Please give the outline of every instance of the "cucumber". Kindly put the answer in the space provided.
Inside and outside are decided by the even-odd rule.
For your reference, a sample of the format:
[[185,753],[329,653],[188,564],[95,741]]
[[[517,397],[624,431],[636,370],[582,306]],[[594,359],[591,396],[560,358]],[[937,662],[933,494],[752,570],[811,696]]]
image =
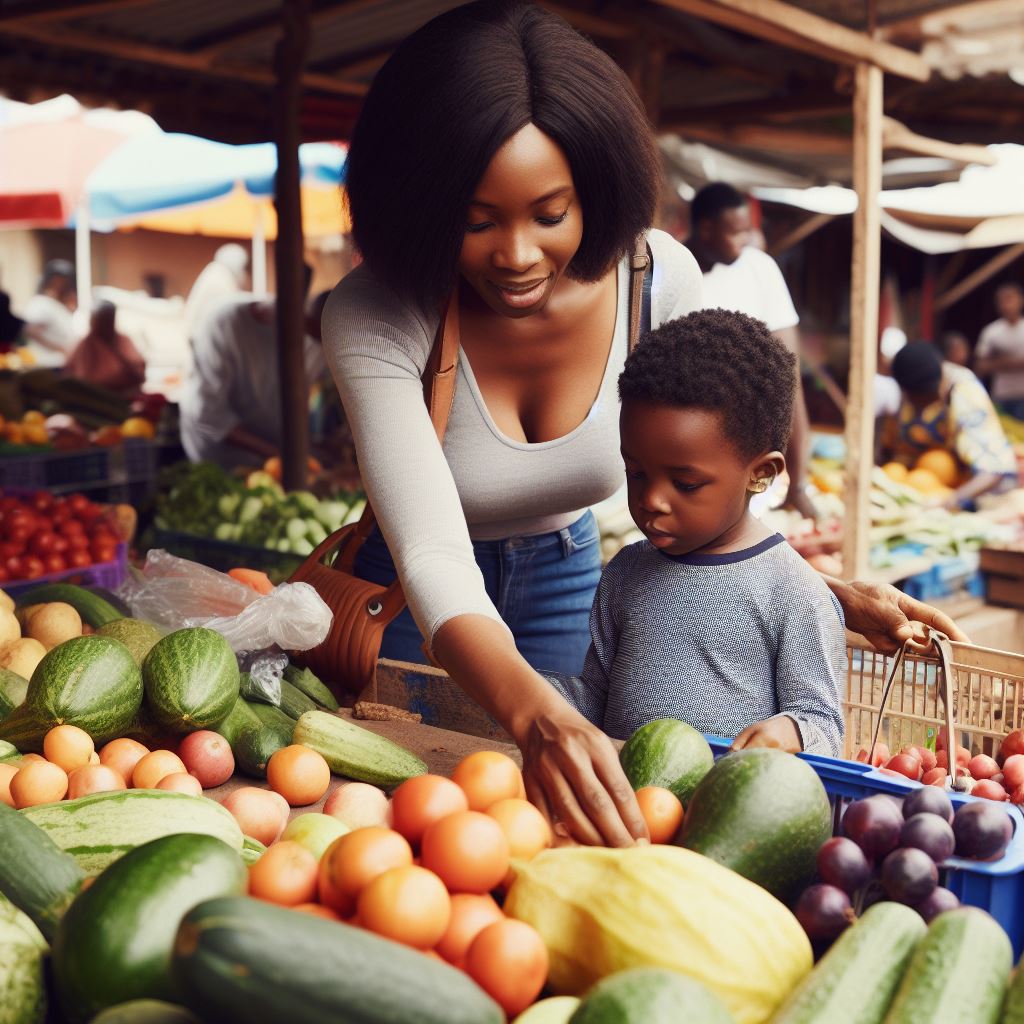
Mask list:
[[0,1024],[43,1024],[46,1014],[47,1004],[44,971],[44,961],[47,945],[41,934],[24,913],[0,896]]
[[208,1021],[226,1024],[287,1021],[291,1024],[370,1024],[504,1024],[503,1011],[467,975],[453,967],[424,957],[421,953],[358,928],[305,915],[255,899],[219,897],[191,908],[179,928],[174,951],[174,975],[185,1003]]
[[[215,729],[230,743],[238,771],[255,778],[265,778],[267,762],[274,752],[291,743],[291,739],[285,737],[282,729],[265,725],[254,709],[256,705],[238,697],[235,704],[226,718]],[[294,725],[293,721],[278,710],[280,715]]]
[[127,1002],[105,1009],[92,1019],[91,1024],[200,1024],[199,1019],[183,1007],[159,1000],[141,999]]
[[64,602],[75,608],[84,622],[95,628],[102,627],[108,623],[124,617],[121,611],[101,596],[77,585],[64,583],[51,583],[38,586],[19,594],[16,600],[17,607],[54,602]]
[[1010,941],[1001,926],[985,912],[973,907],[962,907],[939,914],[932,922],[925,936],[917,946],[889,1012],[885,1018],[885,1024],[920,1024],[923,1020],[933,1024],[998,1024],[1013,958]]
[[72,800],[34,806],[19,812],[39,827],[63,850],[71,855],[86,874],[96,875],[134,848],[166,835],[185,833],[211,835],[240,853],[243,845],[242,833],[234,817],[221,805],[205,797],[153,790],[126,790],[91,795]]
[[678,1024],[681,1020],[691,1024],[734,1024],[734,1017],[717,996],[698,981],[668,969],[656,967],[640,967],[617,972],[601,980],[588,991],[580,1004],[569,1019],[569,1024]]
[[907,906],[893,902],[881,902],[871,906],[856,923],[848,927],[808,975],[798,984],[771,1018],[771,1024],[831,1024],[840,1020],[847,1024],[882,1024],[915,948],[927,931],[926,925],[918,913]]
[[421,759],[403,747],[333,714],[313,709],[303,714],[296,724],[292,741],[318,751],[327,761],[332,771],[349,778],[385,787],[394,787],[412,777],[427,774],[427,766]]
[[135,848],[106,870],[78,898],[59,923],[52,947],[53,975],[59,1001],[70,1024],[84,1024],[102,1009],[136,998],[175,999],[175,990],[170,971],[172,950],[178,926],[185,913],[197,903],[219,896],[244,894],[248,875],[240,854],[209,835],[181,834],[165,836]]
[[156,642],[143,661],[142,673],[147,703],[158,725],[172,731],[185,733],[213,727],[228,715],[239,695],[240,676],[236,657],[229,644],[218,632],[202,627],[189,627],[174,632]]
[[0,802],[0,893],[29,917],[48,942],[52,939],[58,922],[72,902],[83,884],[85,873],[72,856],[60,849],[46,833],[22,813]]
[[262,723],[264,727],[271,730],[281,741],[283,746],[291,744],[295,725],[295,720],[278,708],[264,703],[245,701],[249,708]]
[[299,690],[321,707],[333,712],[339,710],[339,703],[324,683],[308,668],[300,668],[291,664],[284,669],[283,679]]
[[281,697],[280,710],[286,714],[294,720],[298,720],[305,712],[317,709],[316,703],[305,694],[287,681],[282,678],[281,683]]

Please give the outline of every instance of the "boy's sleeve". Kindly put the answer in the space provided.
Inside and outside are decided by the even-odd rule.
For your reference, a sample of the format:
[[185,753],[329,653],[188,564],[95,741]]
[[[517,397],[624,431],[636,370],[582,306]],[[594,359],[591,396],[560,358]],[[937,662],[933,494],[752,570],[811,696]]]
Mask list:
[[776,659],[776,689],[779,711],[793,719],[800,733],[804,752],[838,756],[843,749],[844,721],[841,703],[846,681],[847,656],[843,612],[835,597],[823,586],[807,586],[805,581],[801,588],[794,587],[788,595]]

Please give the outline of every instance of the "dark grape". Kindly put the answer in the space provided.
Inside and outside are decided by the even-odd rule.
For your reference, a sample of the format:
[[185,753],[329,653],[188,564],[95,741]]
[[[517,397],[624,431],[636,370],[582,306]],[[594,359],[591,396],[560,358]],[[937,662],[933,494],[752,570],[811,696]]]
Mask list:
[[851,803],[843,818],[843,832],[859,846],[869,859],[880,859],[897,847],[903,819],[900,809],[894,801],[882,795],[877,795]]
[[796,916],[811,940],[831,940],[840,934],[854,918],[850,900],[846,893],[834,886],[825,884],[816,884],[807,888],[801,895],[796,908]]
[[818,874],[822,881],[841,889],[851,896],[869,880],[872,869],[870,863],[859,846],[849,838],[835,837],[825,842],[818,851],[816,863]]
[[914,905],[927,898],[938,884],[938,871],[935,862],[924,851],[914,848],[896,850],[888,855],[882,863],[881,872],[881,880],[889,897],[898,902]]
[[936,887],[929,896],[913,907],[924,919],[928,924],[936,916],[944,911],[954,909],[960,906],[960,900],[949,890],[942,887]]
[[963,857],[982,860],[993,860],[1002,856],[1012,837],[1012,826],[1008,814],[996,803],[981,800],[963,805],[957,810],[952,824],[956,842],[956,853]]
[[941,864],[954,854],[956,841],[953,830],[949,823],[937,815],[930,813],[920,813],[914,815],[905,822],[900,834],[899,845],[904,848],[917,848],[926,853],[937,864]]
[[945,792],[935,786],[923,786],[906,797],[903,803],[903,814],[906,820],[921,813],[929,813],[940,816],[946,821],[952,823],[954,812],[952,804]]

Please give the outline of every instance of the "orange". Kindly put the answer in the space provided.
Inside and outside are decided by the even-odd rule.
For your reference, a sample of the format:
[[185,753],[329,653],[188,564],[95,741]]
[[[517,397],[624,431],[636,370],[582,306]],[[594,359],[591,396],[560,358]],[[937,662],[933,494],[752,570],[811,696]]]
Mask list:
[[500,800],[526,796],[521,773],[514,760],[503,754],[492,751],[480,751],[469,755],[461,761],[452,774],[452,780],[462,788],[467,797],[470,810],[485,811]]
[[162,791],[176,792],[196,796],[201,796],[203,791],[201,783],[194,775],[187,773],[171,773],[160,779],[155,788]]
[[511,1020],[536,1000],[546,982],[549,963],[547,948],[537,931],[524,922],[507,919],[487,926],[472,942],[466,956],[466,971],[502,1008]]
[[88,733],[74,725],[64,724],[51,728],[44,737],[43,746],[44,755],[51,762],[58,765],[66,772],[88,765],[94,750],[94,743]]
[[293,906],[311,902],[316,896],[318,866],[315,856],[299,843],[286,840],[282,840],[271,845],[249,869],[249,894],[254,897],[285,906]]
[[553,834],[550,825],[542,813],[532,804],[525,800],[516,797],[498,801],[485,812],[498,822],[508,841],[511,858],[528,860],[552,844]]
[[38,410],[28,410],[21,418],[22,425],[41,425],[45,423],[46,417],[44,413]]
[[275,751],[267,765],[267,780],[271,788],[285,798],[291,806],[303,806],[317,802],[326,792],[330,783],[330,768],[321,754],[301,744],[293,744]]
[[19,770],[16,766],[0,762],[0,803],[3,803],[10,807],[14,807],[14,801],[10,791],[10,783]]
[[379,875],[364,888],[358,899],[358,915],[361,926],[384,937],[421,949],[430,949],[441,939],[447,928],[451,912],[451,900],[443,883],[432,871],[412,865],[394,867]]
[[925,452],[918,459],[915,465],[915,469],[926,470],[933,474],[943,486],[951,488],[957,485],[960,478],[960,472],[957,460],[951,452],[942,448],[936,448]]
[[428,774],[411,778],[401,784],[393,793],[391,807],[393,828],[399,832],[415,847],[419,844],[427,827],[450,814],[468,810],[467,799],[462,789],[451,780],[437,775]]
[[72,770],[69,776],[67,796],[72,799],[95,793],[116,791],[126,789],[126,783],[123,777],[115,770],[109,766],[91,764]]
[[121,426],[121,434],[126,438],[135,438],[152,439],[155,435],[155,429],[151,421],[143,417],[130,417],[123,422]]
[[486,893],[498,886],[505,877],[510,864],[509,845],[501,826],[492,818],[477,811],[466,811],[449,815],[428,827],[422,839],[421,859],[423,866],[435,872],[452,892]]
[[126,781],[130,781],[135,767],[141,758],[150,752],[146,746],[134,740],[127,738],[117,738],[104,745],[99,752],[100,763],[108,766],[119,772]]
[[312,902],[308,902],[293,906],[291,909],[336,922],[341,922],[342,918],[335,911],[328,907]]
[[57,802],[63,799],[68,789],[68,776],[59,766],[41,759],[24,764],[10,782],[10,792],[16,808],[20,809],[45,803]]
[[28,423],[23,426],[23,438],[25,443],[31,445],[44,446],[49,444],[49,436],[45,426],[37,423]]
[[161,779],[168,775],[185,772],[185,766],[174,752],[164,749],[149,752],[139,759],[132,772],[131,784],[133,788],[148,789],[154,789]]
[[933,495],[945,488],[938,478],[931,470],[924,468],[916,468],[910,471],[905,481],[906,485],[926,495]]
[[471,943],[484,928],[498,921],[504,920],[505,916],[492,897],[488,894],[457,893],[451,896],[451,914],[448,926],[444,934],[436,944],[436,950],[444,959],[460,969],[465,967],[465,957]]
[[682,822],[684,814],[683,807],[678,798],[669,790],[655,786],[648,786],[637,791],[636,798],[643,816],[647,824],[652,844],[668,844],[675,836]]
[[378,826],[372,826],[355,830],[336,839],[327,849],[320,862],[318,880],[320,901],[346,917],[353,913],[359,893],[375,878],[391,868],[411,865],[413,860],[412,850],[407,840],[394,830]]

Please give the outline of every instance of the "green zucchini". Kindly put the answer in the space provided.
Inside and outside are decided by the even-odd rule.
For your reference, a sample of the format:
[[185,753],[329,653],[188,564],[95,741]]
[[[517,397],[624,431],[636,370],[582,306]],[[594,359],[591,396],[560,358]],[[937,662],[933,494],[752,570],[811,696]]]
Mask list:
[[15,601],[17,607],[54,602],[63,602],[69,604],[78,611],[83,621],[93,627],[98,628],[123,617],[123,613],[101,596],[77,585],[64,583],[52,583],[41,585],[19,594]]
[[336,715],[313,709],[303,714],[296,724],[292,741],[318,751],[327,761],[332,771],[349,778],[385,787],[394,787],[409,778],[427,773],[427,765],[414,754],[399,745]]
[[44,973],[44,962],[47,946],[43,937],[27,916],[0,895],[0,1024],[43,1024],[46,1015],[47,1003]]
[[871,906],[858,921],[846,929],[825,955],[794,989],[771,1018],[771,1024],[832,1024],[838,1020],[848,1024],[882,1024],[915,948],[928,929],[917,912],[904,905],[892,902],[881,902]]
[[174,1000],[176,994],[170,971],[175,934],[182,917],[195,904],[217,896],[240,895],[246,891],[247,871],[240,855],[212,836],[191,834],[168,835],[135,848],[102,873],[89,888],[82,893],[61,920],[52,944],[53,974],[58,999],[70,1024],[84,1024],[101,1010],[135,998]]
[[295,725],[295,720],[278,708],[271,705],[253,701],[245,701],[249,708],[261,722],[265,728],[270,729],[281,741],[283,746],[291,744]]
[[141,999],[127,1002],[105,1009],[92,1019],[91,1024],[200,1024],[199,1019],[183,1007],[159,1000]]
[[239,697],[226,718],[217,725],[216,731],[226,738],[231,746],[237,769],[253,778],[265,778],[267,762],[274,752],[292,741],[285,738],[281,730],[265,725],[254,709],[255,705]]
[[589,989],[569,1019],[569,1024],[678,1024],[682,1020],[694,1024],[734,1024],[733,1016],[719,998],[700,982],[670,969],[658,967],[638,967],[620,971],[602,979]]
[[932,921],[925,936],[917,946],[884,1024],[920,1024],[923,1020],[933,1024],[997,1024],[1002,1008],[1013,957],[1010,941],[1002,927],[984,911],[971,907],[962,907],[941,913]]
[[174,975],[185,1003],[207,1020],[225,1024],[248,1024],[286,1020],[291,1024],[394,1024],[501,1024],[506,1020],[500,1008],[463,972],[361,929],[304,915],[253,898],[218,898],[194,906],[179,927],[174,953]]
[[162,836],[184,833],[212,835],[240,853],[243,845],[242,833],[234,817],[221,805],[205,797],[178,793],[142,789],[100,793],[56,803],[38,805],[19,812],[41,828],[61,849],[70,854],[88,875],[98,874],[129,851]]
[[317,704],[306,695],[306,694],[282,678],[281,683],[281,697],[280,710],[296,721],[306,712],[317,708]]
[[22,813],[0,802],[0,893],[16,907],[27,915],[49,942],[52,938],[58,922],[79,892],[86,874],[72,856],[60,849],[50,836]]
[[338,701],[324,683],[308,668],[300,668],[290,664],[284,670],[283,679],[299,690],[321,707],[333,712],[339,709]]

